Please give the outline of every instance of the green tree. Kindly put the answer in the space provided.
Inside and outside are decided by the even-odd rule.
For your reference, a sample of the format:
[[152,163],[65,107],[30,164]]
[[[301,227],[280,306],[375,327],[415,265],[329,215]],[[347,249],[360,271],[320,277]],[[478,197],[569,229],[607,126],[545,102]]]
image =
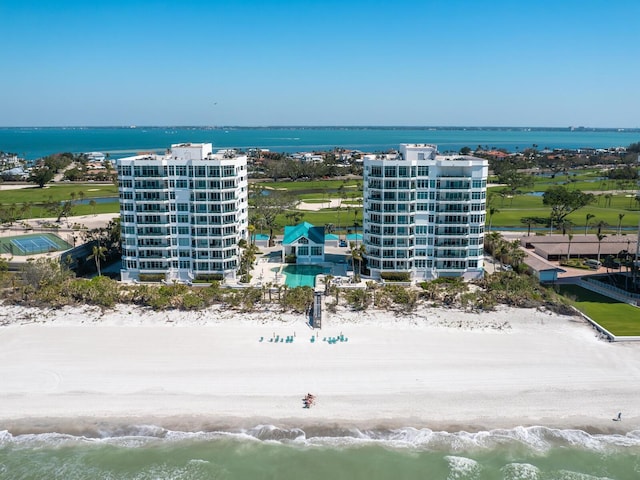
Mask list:
[[274,244],[273,236],[273,231],[277,226],[276,217],[282,213],[291,208],[296,204],[296,200],[292,195],[287,192],[283,192],[276,190],[270,190],[265,192],[263,188],[259,188],[250,196],[250,206],[253,211],[253,215],[261,217],[264,221],[265,226],[269,227],[270,233],[270,246]]
[[46,184],[54,178],[55,172],[51,169],[45,166],[41,166],[33,169],[30,174],[27,181],[31,183],[37,184],[39,188],[43,188],[45,184]]
[[595,200],[594,195],[577,190],[569,190],[563,186],[552,186],[546,190],[543,196],[543,204],[551,207],[551,214],[550,216],[551,222],[558,225],[565,220],[566,216],[591,203]]

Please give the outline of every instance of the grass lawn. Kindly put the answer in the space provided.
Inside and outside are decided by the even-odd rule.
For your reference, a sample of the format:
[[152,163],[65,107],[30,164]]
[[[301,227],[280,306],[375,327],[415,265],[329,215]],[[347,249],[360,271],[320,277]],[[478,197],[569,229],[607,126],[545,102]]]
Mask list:
[[337,191],[343,185],[345,189],[345,194],[358,190],[357,186],[362,184],[362,180],[353,180],[327,180],[305,181],[292,181],[270,182],[257,182],[251,186],[262,187],[266,187],[275,189],[286,190],[292,192],[302,191],[315,192],[313,191],[321,192],[331,190]]
[[[634,197],[628,197],[624,194],[611,196],[610,205],[602,195],[596,195],[596,202],[580,209],[566,218],[573,223],[573,234],[584,233],[587,213],[596,216],[589,221],[591,227],[588,233],[595,233],[593,226],[600,221],[604,221],[609,226],[602,229],[605,234],[616,233],[620,214],[624,214],[621,224],[621,228],[637,229],[640,213],[639,206]],[[544,205],[541,196],[525,195],[517,195],[512,198],[503,198],[497,194],[502,187],[490,187],[489,192],[489,203],[498,210],[492,217],[492,228],[507,228],[511,227],[522,228],[526,226],[520,222],[523,217],[541,217],[547,219],[550,213],[550,208]],[[533,227],[540,230],[542,226]],[[487,215],[487,225],[489,220]]]
[[[107,213],[119,213],[119,202],[115,201],[110,203],[97,203],[94,208],[89,205],[75,205],[70,216],[78,216],[93,215]],[[55,216],[53,213],[46,211],[43,207],[35,206],[29,210],[28,218],[50,218]]]
[[118,186],[111,184],[88,183],[86,184],[53,184],[41,189],[37,187],[11,190],[0,190],[0,204],[11,204],[15,203],[22,204],[28,202],[33,204],[42,203],[48,201],[50,197],[55,201],[70,200],[72,191],[76,193],[76,199],[78,193],[82,191],[86,199],[94,197],[118,197]]
[[560,293],[569,299],[574,306],[579,310],[613,334],[617,336],[640,336],[640,308],[618,301],[583,288],[576,285],[560,285]]

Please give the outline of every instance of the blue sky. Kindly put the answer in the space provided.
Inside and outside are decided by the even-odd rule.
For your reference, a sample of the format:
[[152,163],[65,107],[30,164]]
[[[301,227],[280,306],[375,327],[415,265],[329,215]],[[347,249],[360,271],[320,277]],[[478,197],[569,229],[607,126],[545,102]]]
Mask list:
[[640,3],[636,0],[496,0],[297,1],[293,0],[72,1],[0,0],[0,16],[3,26],[0,48],[0,126],[131,125],[332,125],[543,126],[640,127],[640,87],[639,36],[636,21],[640,16]]

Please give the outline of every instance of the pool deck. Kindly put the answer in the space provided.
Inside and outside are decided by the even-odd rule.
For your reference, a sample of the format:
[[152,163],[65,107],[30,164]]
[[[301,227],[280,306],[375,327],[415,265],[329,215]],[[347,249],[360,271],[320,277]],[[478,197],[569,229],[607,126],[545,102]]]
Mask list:
[[[262,253],[257,259],[252,271],[252,277],[250,285],[254,287],[261,287],[269,285],[273,287],[284,286],[286,278],[282,271],[283,268],[290,264],[281,261],[281,250],[282,248],[279,244],[272,247],[260,247]],[[331,269],[330,274],[334,276],[337,282],[346,283],[351,283],[352,272],[348,271],[350,266],[347,262],[347,248],[341,247],[325,247],[325,262],[316,265]]]

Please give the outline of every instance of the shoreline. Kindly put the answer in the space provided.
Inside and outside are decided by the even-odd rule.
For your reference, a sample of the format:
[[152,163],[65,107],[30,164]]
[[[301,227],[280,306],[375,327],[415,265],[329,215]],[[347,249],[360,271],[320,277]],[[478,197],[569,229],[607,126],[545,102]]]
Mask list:
[[[198,434],[247,434],[261,440],[296,437],[302,434],[308,439],[316,437],[337,438],[341,437],[387,439],[402,431],[426,431],[453,435],[460,434],[473,435],[487,433],[505,434],[522,430],[544,430],[562,432],[580,432],[592,436],[607,435],[640,437],[640,428],[626,428],[621,424],[603,422],[597,425],[590,424],[588,418],[578,418],[566,424],[557,424],[553,421],[537,423],[489,424],[481,421],[460,423],[442,422],[416,425],[414,419],[400,419],[389,422],[374,420],[362,423],[340,423],[336,422],[314,423],[304,419],[224,418],[198,417],[152,417],[120,417],[106,418],[84,417],[78,418],[64,417],[52,418],[48,417],[16,419],[0,423],[0,432],[5,431],[13,436],[58,434],[97,440],[101,439],[142,436],[157,438],[164,438],[171,433]],[[267,433],[256,435],[255,432],[266,432],[279,432],[272,437]]]
[[[251,429],[259,425],[337,433],[350,429],[384,431],[407,428],[474,432],[540,426],[553,429],[576,429],[591,433],[620,434],[640,429],[636,387],[640,376],[640,345],[608,343],[598,339],[597,332],[577,317],[568,317],[531,309],[502,308],[494,312],[475,314],[457,310],[425,308],[407,316],[378,311],[352,312],[341,308],[318,333],[309,330],[303,316],[271,311],[244,313],[215,308],[199,312],[152,312],[122,304],[112,311],[76,306],[53,311],[3,305],[0,320],[0,387],[0,429],[13,433],[73,433],[126,430],[136,425],[154,425],[164,429],[188,432]],[[317,405],[305,410],[301,399],[308,391],[317,396]],[[292,344],[268,342],[274,336],[295,336]],[[331,345],[322,338],[342,334],[349,340]],[[611,421],[620,410],[624,414],[621,422]]]

